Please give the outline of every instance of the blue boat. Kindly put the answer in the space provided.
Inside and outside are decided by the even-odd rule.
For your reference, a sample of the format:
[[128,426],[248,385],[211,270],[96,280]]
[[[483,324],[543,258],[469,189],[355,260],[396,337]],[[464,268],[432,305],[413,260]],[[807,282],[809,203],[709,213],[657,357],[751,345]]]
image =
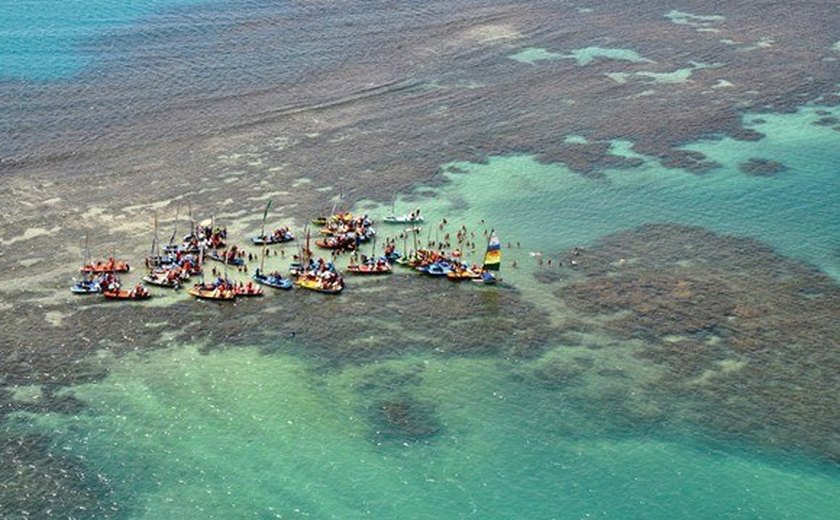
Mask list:
[[279,289],[288,290],[292,289],[293,283],[290,278],[284,278],[277,273],[265,275],[258,270],[250,277],[256,282],[260,284]]
[[[212,251],[207,254],[207,258],[216,261],[220,262],[225,263],[225,259],[223,255],[218,253],[217,251]],[[227,263],[228,265],[237,266],[241,266],[245,264],[245,260],[237,256],[231,257],[233,258],[228,258]]]
[[75,283],[70,289],[72,293],[81,295],[90,294],[96,294],[102,291],[101,285],[98,279],[93,280],[82,280]]
[[452,271],[447,264],[436,262],[422,267],[416,268],[421,272],[430,276],[437,277],[443,277]]

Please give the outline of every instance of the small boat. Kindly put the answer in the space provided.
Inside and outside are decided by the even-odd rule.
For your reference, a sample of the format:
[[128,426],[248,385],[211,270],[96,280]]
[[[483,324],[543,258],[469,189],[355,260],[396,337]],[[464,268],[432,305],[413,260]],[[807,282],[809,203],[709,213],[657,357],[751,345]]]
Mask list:
[[117,288],[113,289],[107,289],[102,291],[102,295],[107,299],[112,300],[143,300],[151,298],[152,294],[141,285],[137,285],[133,289],[129,290],[121,289]]
[[368,275],[378,275],[391,274],[393,270],[389,262],[378,262],[376,263],[355,264],[347,266],[346,271],[353,274]]
[[421,223],[424,221],[423,217],[418,214],[411,213],[411,214],[402,215],[398,216],[394,215],[388,215],[383,218],[383,222],[390,224],[414,224]]
[[429,276],[436,277],[442,277],[447,275],[452,272],[448,265],[438,262],[434,263],[414,268],[415,269]]
[[274,273],[265,275],[258,271],[250,277],[256,282],[269,287],[286,290],[292,289],[293,285],[292,279],[287,277],[285,278],[278,273]]
[[117,260],[110,256],[109,259],[104,262],[100,261],[87,263],[81,267],[80,271],[85,274],[97,274],[112,273],[116,272],[123,273],[129,272],[130,268],[129,264],[125,261]]
[[251,242],[255,245],[269,245],[287,242],[294,240],[294,234],[290,231],[288,227],[275,229],[269,236],[265,231],[265,226],[268,213],[273,201],[269,199],[264,211],[260,235],[251,238]]
[[[75,282],[70,289],[72,293],[80,295],[89,294],[95,294],[101,292],[102,288],[102,282],[103,276],[98,276],[88,275],[86,278]],[[82,270],[90,263],[89,242],[89,234],[86,234],[85,241],[85,255],[82,262]]]
[[492,273],[500,271],[500,266],[502,254],[501,249],[501,244],[495,231],[491,231],[488,241],[488,245],[485,254],[483,267],[480,273],[481,277],[472,281],[490,286],[497,283],[498,278]]
[[[230,265],[237,266],[241,266],[245,264],[245,260],[235,255],[231,255],[226,251],[221,254],[215,250],[211,250],[207,253],[206,257],[212,260]],[[227,255],[227,262],[225,259],[225,255]]]
[[489,271],[482,271],[480,277],[472,280],[475,284],[476,283],[487,285],[495,285],[499,279]]
[[396,195],[392,203],[391,214],[383,218],[383,222],[391,224],[414,224],[423,222],[423,218],[421,214],[421,210],[418,208],[410,213],[398,216],[395,211],[396,201]]
[[343,280],[339,279],[331,284],[324,284],[323,280],[317,277],[307,276],[301,276],[296,279],[294,283],[297,286],[301,288],[327,294],[337,294],[341,293],[344,287]]
[[147,284],[165,288],[179,289],[183,280],[180,276],[170,277],[165,274],[162,274],[158,272],[152,272],[142,277],[142,281]]
[[236,294],[234,290],[230,289],[223,289],[215,287],[211,285],[202,284],[198,284],[186,291],[192,296],[201,299],[226,301],[230,301],[236,299]]
[[253,283],[249,282],[245,285],[239,285],[235,286],[234,291],[235,295],[239,297],[259,297],[264,295],[264,291],[259,287],[255,286]]
[[470,268],[465,268],[461,267],[454,270],[446,274],[448,280],[455,281],[476,280],[480,279],[482,275],[481,272]]
[[346,237],[348,236],[341,237],[329,236],[322,239],[317,239],[315,242],[316,246],[326,249],[341,249],[354,250],[356,247],[356,242],[355,237]]
[[70,289],[72,293],[80,295],[101,293],[102,289],[99,279],[93,279],[91,280],[81,280],[76,282]]
[[318,217],[312,220],[313,224],[321,226],[327,225],[331,223],[347,223],[352,221],[355,217],[349,212],[336,212],[334,207],[331,215]]
[[295,237],[292,232],[288,231],[279,234],[276,230],[272,235],[268,235],[251,237],[251,242],[255,245],[270,245],[284,243],[292,241]]

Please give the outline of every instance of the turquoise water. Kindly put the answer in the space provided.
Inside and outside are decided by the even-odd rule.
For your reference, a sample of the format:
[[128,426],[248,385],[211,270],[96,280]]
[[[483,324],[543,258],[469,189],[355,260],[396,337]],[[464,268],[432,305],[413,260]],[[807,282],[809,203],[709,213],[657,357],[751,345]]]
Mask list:
[[[729,138],[699,142],[685,148],[702,152],[723,167],[702,175],[665,168],[649,157],[640,168],[608,171],[603,179],[588,179],[560,165],[542,165],[529,156],[494,157],[486,164],[460,163],[449,165],[467,173],[448,174],[451,184],[420,204],[435,214],[446,215],[455,223],[464,221],[473,226],[480,219],[505,209],[504,215],[487,219],[486,226],[498,229],[503,241],[520,240],[530,251],[553,252],[590,243],[603,235],[653,222],[676,222],[701,226],[721,233],[754,237],[774,246],[780,253],[806,261],[840,279],[840,179],[836,168],[840,161],[840,133],[829,127],[812,124],[822,117],[814,112],[823,108],[811,107],[789,115],[764,115],[747,117],[748,126],[767,135],[757,142],[737,141]],[[788,169],[771,177],[749,176],[737,167],[752,157],[782,162]],[[626,142],[613,143],[613,154],[636,156]],[[415,202],[399,204],[407,210]]]
[[[326,375],[313,373],[301,360],[285,355],[265,356],[246,348],[200,355],[194,347],[183,346],[114,361],[112,374],[103,383],[73,389],[92,408],[76,417],[51,416],[34,418],[37,429],[51,432],[60,453],[78,455],[116,491],[115,497],[132,518],[640,518],[823,518],[840,506],[835,471],[795,460],[781,461],[719,448],[700,439],[658,437],[628,430],[625,435],[605,435],[587,411],[565,402],[562,393],[511,381],[510,368],[500,361],[413,357],[342,370]],[[360,381],[376,381],[383,369],[420,379],[410,389],[415,397],[433,402],[442,433],[426,443],[377,443],[364,409],[385,390],[359,391]]]
[[108,39],[113,33],[130,31],[139,19],[171,8],[198,3],[202,0],[128,0],[116,2],[100,0],[73,1],[51,0],[15,0],[0,3],[0,80],[44,81],[71,76],[93,64],[97,57],[108,53]]

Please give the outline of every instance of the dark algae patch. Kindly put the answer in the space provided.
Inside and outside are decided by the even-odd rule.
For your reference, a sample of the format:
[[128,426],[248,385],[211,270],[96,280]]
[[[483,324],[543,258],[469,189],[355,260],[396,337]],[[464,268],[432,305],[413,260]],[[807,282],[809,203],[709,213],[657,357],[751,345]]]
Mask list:
[[[584,315],[595,317],[612,336],[622,340],[641,340],[633,355],[667,370],[652,384],[670,395],[685,396],[685,417],[719,431],[778,448],[806,450],[838,462],[840,449],[835,432],[840,431],[840,402],[835,388],[840,369],[840,323],[834,318],[840,314],[840,288],[833,279],[805,264],[779,256],[769,247],[752,239],[718,235],[696,227],[666,224],[645,226],[605,238],[577,254],[578,266],[570,282],[557,288],[556,296]],[[565,370],[558,374],[561,382],[570,376]]]
[[750,158],[749,160],[739,165],[739,170],[744,173],[753,176],[771,177],[786,170],[787,168],[783,163],[767,159],[757,158]]

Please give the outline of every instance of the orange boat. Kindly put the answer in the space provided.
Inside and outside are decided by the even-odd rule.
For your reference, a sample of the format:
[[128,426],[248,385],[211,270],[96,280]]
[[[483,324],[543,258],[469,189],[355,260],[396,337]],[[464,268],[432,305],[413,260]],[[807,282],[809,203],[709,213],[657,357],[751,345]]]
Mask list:
[[447,273],[446,276],[449,280],[454,281],[478,280],[482,278],[482,271],[474,266],[471,268],[467,268],[459,267]]
[[316,246],[327,249],[341,249],[354,250],[356,247],[356,243],[354,238],[350,238],[331,236],[321,239],[315,240]]
[[151,298],[152,294],[141,285],[139,285],[130,290],[118,289],[104,290],[102,293],[106,299],[115,300],[143,300]]
[[231,289],[222,289],[204,285],[198,284],[187,291],[190,295],[200,299],[216,300],[227,301],[234,300],[236,296],[236,292]]
[[87,274],[100,274],[118,272],[122,273],[129,272],[130,268],[129,264],[125,261],[117,260],[110,256],[107,261],[104,262],[100,261],[87,263],[79,269],[81,272]]
[[255,286],[252,282],[248,282],[246,285],[240,286],[235,286],[234,292],[236,296],[245,297],[249,297],[264,296],[264,291],[259,287]]

